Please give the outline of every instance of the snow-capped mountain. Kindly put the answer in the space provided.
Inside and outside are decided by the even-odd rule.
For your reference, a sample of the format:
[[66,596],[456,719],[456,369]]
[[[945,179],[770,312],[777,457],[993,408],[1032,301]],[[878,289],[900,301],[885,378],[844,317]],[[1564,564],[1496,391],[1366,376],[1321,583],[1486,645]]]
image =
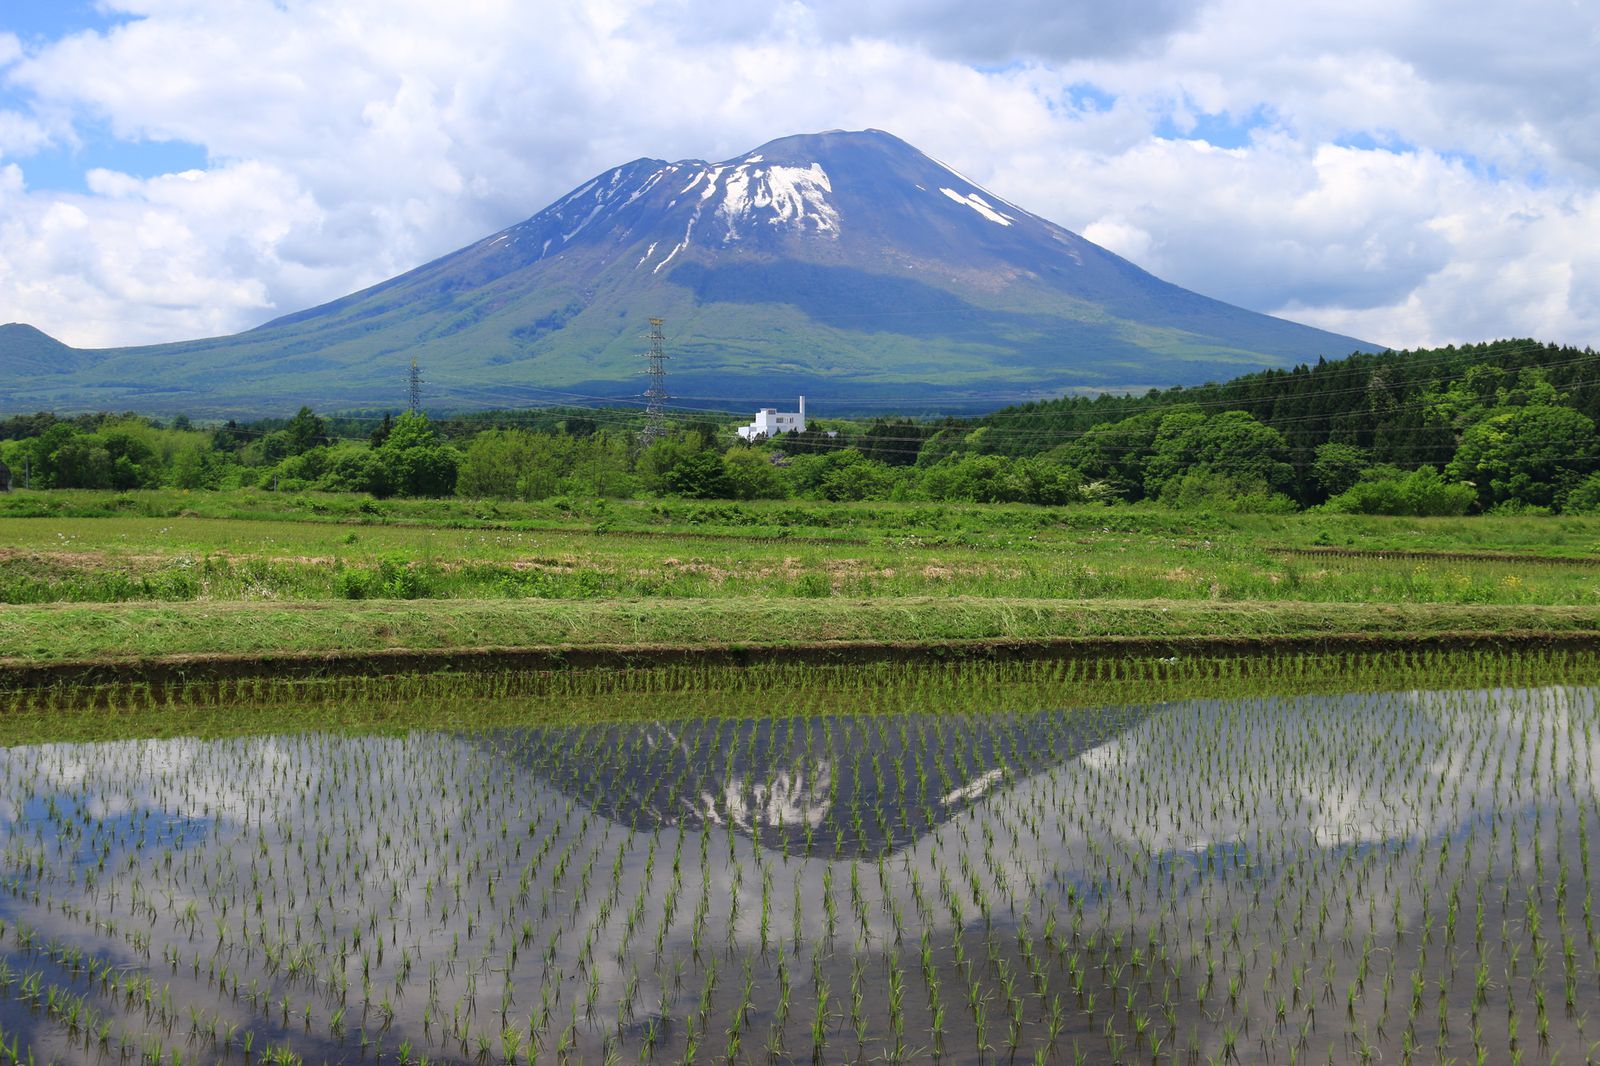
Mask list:
[[1001,198],[886,132],[870,130],[786,137],[724,162],[637,160],[599,174],[529,219],[385,283],[229,338],[78,354],[51,373],[11,357],[0,335],[0,369],[21,371],[12,400],[18,407],[119,407],[200,412],[393,404],[403,393],[410,358],[422,363],[432,405],[451,408],[636,397],[647,318],[666,318],[671,392],[692,406],[746,406],[804,393],[819,407],[985,408],[1074,389],[1122,389],[1192,383],[1372,346],[1228,305],[1167,284],[1108,251]]

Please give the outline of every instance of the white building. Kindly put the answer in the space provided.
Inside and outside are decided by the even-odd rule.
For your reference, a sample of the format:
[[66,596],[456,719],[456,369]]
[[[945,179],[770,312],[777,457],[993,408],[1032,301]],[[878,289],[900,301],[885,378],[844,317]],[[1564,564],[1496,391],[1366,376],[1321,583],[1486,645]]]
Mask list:
[[780,412],[773,408],[762,409],[757,412],[754,423],[739,427],[736,431],[741,438],[751,441],[761,438],[770,438],[782,433],[806,431],[805,402],[804,396],[799,396],[798,412]]

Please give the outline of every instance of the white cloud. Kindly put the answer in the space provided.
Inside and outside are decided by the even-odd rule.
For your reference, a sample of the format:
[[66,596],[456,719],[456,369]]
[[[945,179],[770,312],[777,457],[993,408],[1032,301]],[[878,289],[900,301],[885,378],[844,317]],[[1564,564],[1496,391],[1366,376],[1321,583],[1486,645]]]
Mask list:
[[[230,0],[115,0],[130,22],[35,47],[0,34],[0,76],[32,103],[32,113],[0,112],[0,157],[22,171],[0,170],[0,320],[26,319],[76,344],[132,343],[233,331],[370,284],[531,214],[592,174],[637,156],[725,158],[787,133],[872,126],[897,133],[1023,207],[1074,228],[1172,281],[1231,301],[1381,341],[1416,344],[1516,335],[1600,344],[1600,298],[1593,254],[1578,235],[1600,231],[1600,70],[1592,61],[1600,20],[1587,5],[1540,0],[1535,10],[1403,0],[1267,5],[1261,2],[1021,5],[976,24],[967,5],[867,5],[795,0],[772,7],[679,0],[561,0],[529,10],[508,0]],[[31,152],[100,124],[124,138],[201,144],[210,160],[205,172],[149,178],[94,174],[85,195],[24,188]],[[1224,112],[1238,124],[1236,148],[1159,137],[1162,128],[1202,132]],[[1084,84],[1114,98],[1083,100]]]
[[63,337],[89,345],[150,339],[140,328],[154,326],[179,337],[209,336],[232,331],[271,312],[275,295],[265,278],[285,293],[309,300],[360,275],[347,262],[318,268],[286,259],[279,250],[292,235],[317,229],[322,214],[292,176],[257,162],[143,179],[103,170],[88,174],[89,194],[45,196],[20,192],[20,175],[10,184],[0,177],[0,290],[6,306],[0,317],[46,324]]
[[49,142],[49,136],[43,127],[29,116],[13,110],[0,110],[0,157],[16,157],[30,154]]

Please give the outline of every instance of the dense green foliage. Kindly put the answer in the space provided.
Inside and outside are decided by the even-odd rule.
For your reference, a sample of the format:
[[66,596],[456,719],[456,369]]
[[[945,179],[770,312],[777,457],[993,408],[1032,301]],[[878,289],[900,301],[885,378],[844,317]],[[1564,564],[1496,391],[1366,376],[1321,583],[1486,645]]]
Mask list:
[[975,420],[840,422],[752,445],[736,439],[731,418],[680,417],[667,434],[647,443],[640,418],[629,412],[575,409],[490,413],[432,422],[426,415],[323,417],[304,407],[291,419],[197,429],[181,418],[165,424],[136,416],[20,416],[0,423],[0,453],[18,482],[37,488],[321,489],[389,496],[450,496],[532,501],[555,497],[953,501],[989,503],[1157,502],[1172,508],[1275,512],[1318,506],[1358,514],[1450,515],[1489,509],[1588,512],[1600,507],[1600,389],[1585,375],[1599,356],[1590,351],[1510,341],[1470,347],[1370,355],[1251,375],[1223,384],[1129,396],[1066,399],[1006,409]]
[[[1217,425],[1204,432],[1219,439],[1232,432],[1246,445],[1246,454],[1233,456],[1211,496],[1259,503],[1260,493],[1282,492],[1302,507],[1337,499],[1341,510],[1380,509],[1372,513],[1459,513],[1468,508],[1592,510],[1600,485],[1579,488],[1597,471],[1595,419],[1600,416],[1600,382],[1592,374],[1600,353],[1518,339],[1462,347],[1355,355],[1341,360],[1253,374],[1220,384],[1126,396],[1075,397],[1009,408],[964,425],[966,445],[979,452],[1056,458],[1082,473],[1086,481],[1125,499],[1169,498],[1174,452],[1193,467],[1214,467],[1214,461],[1181,438],[1197,416]],[[1412,472],[1431,469],[1454,484],[1469,483],[1474,492],[1423,493],[1428,498],[1413,509],[1400,487]],[[1244,416],[1259,428],[1246,435],[1238,423],[1223,423]],[[1414,493],[1435,482],[1425,475],[1410,481]],[[1366,481],[1378,487],[1349,491]]]

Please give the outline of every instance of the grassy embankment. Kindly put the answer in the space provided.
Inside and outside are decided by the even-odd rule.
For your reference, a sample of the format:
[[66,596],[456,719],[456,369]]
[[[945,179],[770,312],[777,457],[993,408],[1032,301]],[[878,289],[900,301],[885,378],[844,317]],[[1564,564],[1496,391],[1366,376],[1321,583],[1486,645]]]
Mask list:
[[[148,662],[170,657],[367,655],[482,649],[830,648],[861,644],[945,646],[1001,641],[1172,641],[1175,651],[1220,640],[1294,641],[1375,638],[1391,644],[1446,635],[1558,634],[1581,641],[1600,633],[1600,518],[1388,519],[1309,515],[1271,516],[1177,514],[1161,510],[801,503],[383,501],[316,495],[59,492],[13,494],[0,504],[0,671],[47,664]],[[1409,553],[1387,556],[1322,554],[1329,551]]]

